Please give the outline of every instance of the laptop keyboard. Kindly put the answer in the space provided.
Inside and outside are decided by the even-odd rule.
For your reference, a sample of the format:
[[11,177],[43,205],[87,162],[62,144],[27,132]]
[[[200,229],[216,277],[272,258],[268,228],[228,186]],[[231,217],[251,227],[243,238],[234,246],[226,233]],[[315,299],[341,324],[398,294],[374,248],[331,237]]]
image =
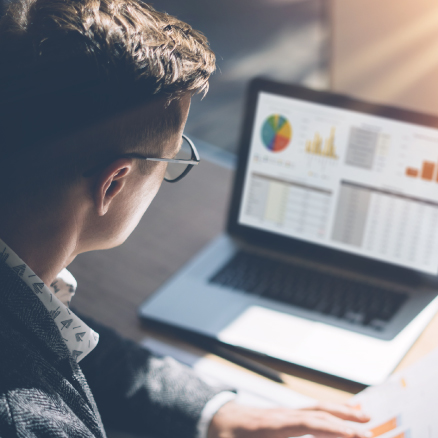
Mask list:
[[216,274],[209,281],[216,284],[302,308],[308,310],[346,320],[351,323],[369,327],[381,332],[407,299],[407,294],[335,276],[327,273],[323,273],[307,268],[286,263],[262,256],[240,251]]

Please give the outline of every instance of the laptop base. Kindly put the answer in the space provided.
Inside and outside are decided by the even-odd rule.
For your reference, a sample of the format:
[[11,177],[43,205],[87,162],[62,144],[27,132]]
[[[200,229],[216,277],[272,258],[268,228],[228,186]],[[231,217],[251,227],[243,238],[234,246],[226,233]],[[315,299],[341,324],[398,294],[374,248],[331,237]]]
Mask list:
[[[351,324],[316,318],[302,310],[210,284],[209,280],[242,246],[228,235],[222,235],[215,240],[168,282],[149,300],[140,306],[139,313],[141,318],[169,325],[216,339],[229,344],[241,347],[285,361],[366,385],[374,385],[383,382],[392,372],[438,310],[438,301],[434,292],[429,290],[419,290],[411,294],[407,303],[385,333],[368,332]],[[400,321],[404,318],[405,326],[400,330]]]

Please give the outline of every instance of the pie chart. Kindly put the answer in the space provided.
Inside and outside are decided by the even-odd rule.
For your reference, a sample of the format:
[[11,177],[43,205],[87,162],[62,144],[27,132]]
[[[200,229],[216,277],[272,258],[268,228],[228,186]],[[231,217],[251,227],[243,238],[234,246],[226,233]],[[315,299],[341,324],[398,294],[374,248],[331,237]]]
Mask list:
[[266,119],[262,126],[261,135],[263,143],[267,149],[273,152],[279,152],[285,149],[289,144],[292,138],[292,128],[290,122],[283,116],[279,114],[273,114]]

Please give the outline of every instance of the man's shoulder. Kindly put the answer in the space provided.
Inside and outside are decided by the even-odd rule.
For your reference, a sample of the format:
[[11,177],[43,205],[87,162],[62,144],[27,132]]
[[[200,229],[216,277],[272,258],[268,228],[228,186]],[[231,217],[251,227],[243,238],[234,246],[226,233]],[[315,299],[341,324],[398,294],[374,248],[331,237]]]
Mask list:
[[41,388],[34,387],[30,388],[26,387],[18,387],[13,389],[11,388],[0,394],[0,437],[30,436],[41,437],[50,436],[54,438],[59,437],[71,436],[84,437],[95,437],[91,430],[85,426],[84,422],[80,420],[74,411],[59,394],[54,393]]
[[53,393],[54,387],[62,383],[63,377],[51,359],[50,352],[44,350],[43,346],[39,345],[37,339],[33,338],[30,333],[27,333],[25,328],[0,315],[0,397],[3,397],[3,403],[6,403],[7,397],[21,397],[21,393],[29,394],[31,400],[35,399],[34,394],[42,394],[45,390],[49,393]]
[[30,436],[41,437],[49,436],[56,437],[74,436],[81,437],[92,437],[101,435],[99,425],[92,410],[87,404],[87,402],[62,371],[62,364],[53,363],[49,358],[39,352],[37,346],[32,346],[26,336],[20,334],[20,331],[12,327],[7,327],[4,323],[0,323],[0,378],[0,437]]
[[83,393],[84,389],[72,376],[73,371],[67,359],[58,357],[26,327],[22,325],[12,317],[0,311],[0,438],[12,436],[59,437],[71,436],[80,437],[98,437],[103,435],[102,426],[89,401]]
[[28,363],[27,358],[36,354],[36,345],[31,336],[27,333],[25,328],[19,325],[14,323],[13,319],[9,318],[8,315],[0,313],[0,380],[5,377],[5,373],[8,373],[9,367],[13,372],[24,366]]
[[0,436],[3,437],[13,436],[16,435],[16,430],[14,426],[11,412],[7,398],[6,394],[0,394]]

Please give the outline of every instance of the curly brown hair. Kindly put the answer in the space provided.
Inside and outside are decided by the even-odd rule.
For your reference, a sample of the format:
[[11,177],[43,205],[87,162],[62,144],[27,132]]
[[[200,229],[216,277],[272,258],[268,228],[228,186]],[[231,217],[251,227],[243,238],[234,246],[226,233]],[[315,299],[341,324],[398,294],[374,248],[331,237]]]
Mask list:
[[[204,35],[185,23],[138,0],[19,0],[10,6],[0,23],[0,110],[14,125],[21,119],[26,121],[18,131],[33,133],[22,138],[23,142],[34,141],[70,127],[75,127],[127,105],[146,102],[155,98],[165,97],[169,101],[187,92],[207,92],[208,80],[215,68],[215,58]],[[17,129],[13,129],[16,141]]]
[[[93,162],[100,153],[109,154],[134,143],[150,144],[159,149],[159,138],[180,126],[181,119],[174,101],[186,93],[207,92],[208,80],[215,68],[215,58],[204,35],[193,29],[189,25],[138,0],[16,0],[7,10],[0,22],[0,163],[4,169],[0,174],[0,202],[14,203],[33,196],[75,178],[81,165],[88,161]],[[134,131],[106,122],[130,112],[130,108],[149,103],[154,104],[156,99],[166,108],[166,117],[157,116],[144,122],[143,130]],[[91,135],[85,134],[86,142],[77,142],[75,136],[103,123],[106,127]]]

